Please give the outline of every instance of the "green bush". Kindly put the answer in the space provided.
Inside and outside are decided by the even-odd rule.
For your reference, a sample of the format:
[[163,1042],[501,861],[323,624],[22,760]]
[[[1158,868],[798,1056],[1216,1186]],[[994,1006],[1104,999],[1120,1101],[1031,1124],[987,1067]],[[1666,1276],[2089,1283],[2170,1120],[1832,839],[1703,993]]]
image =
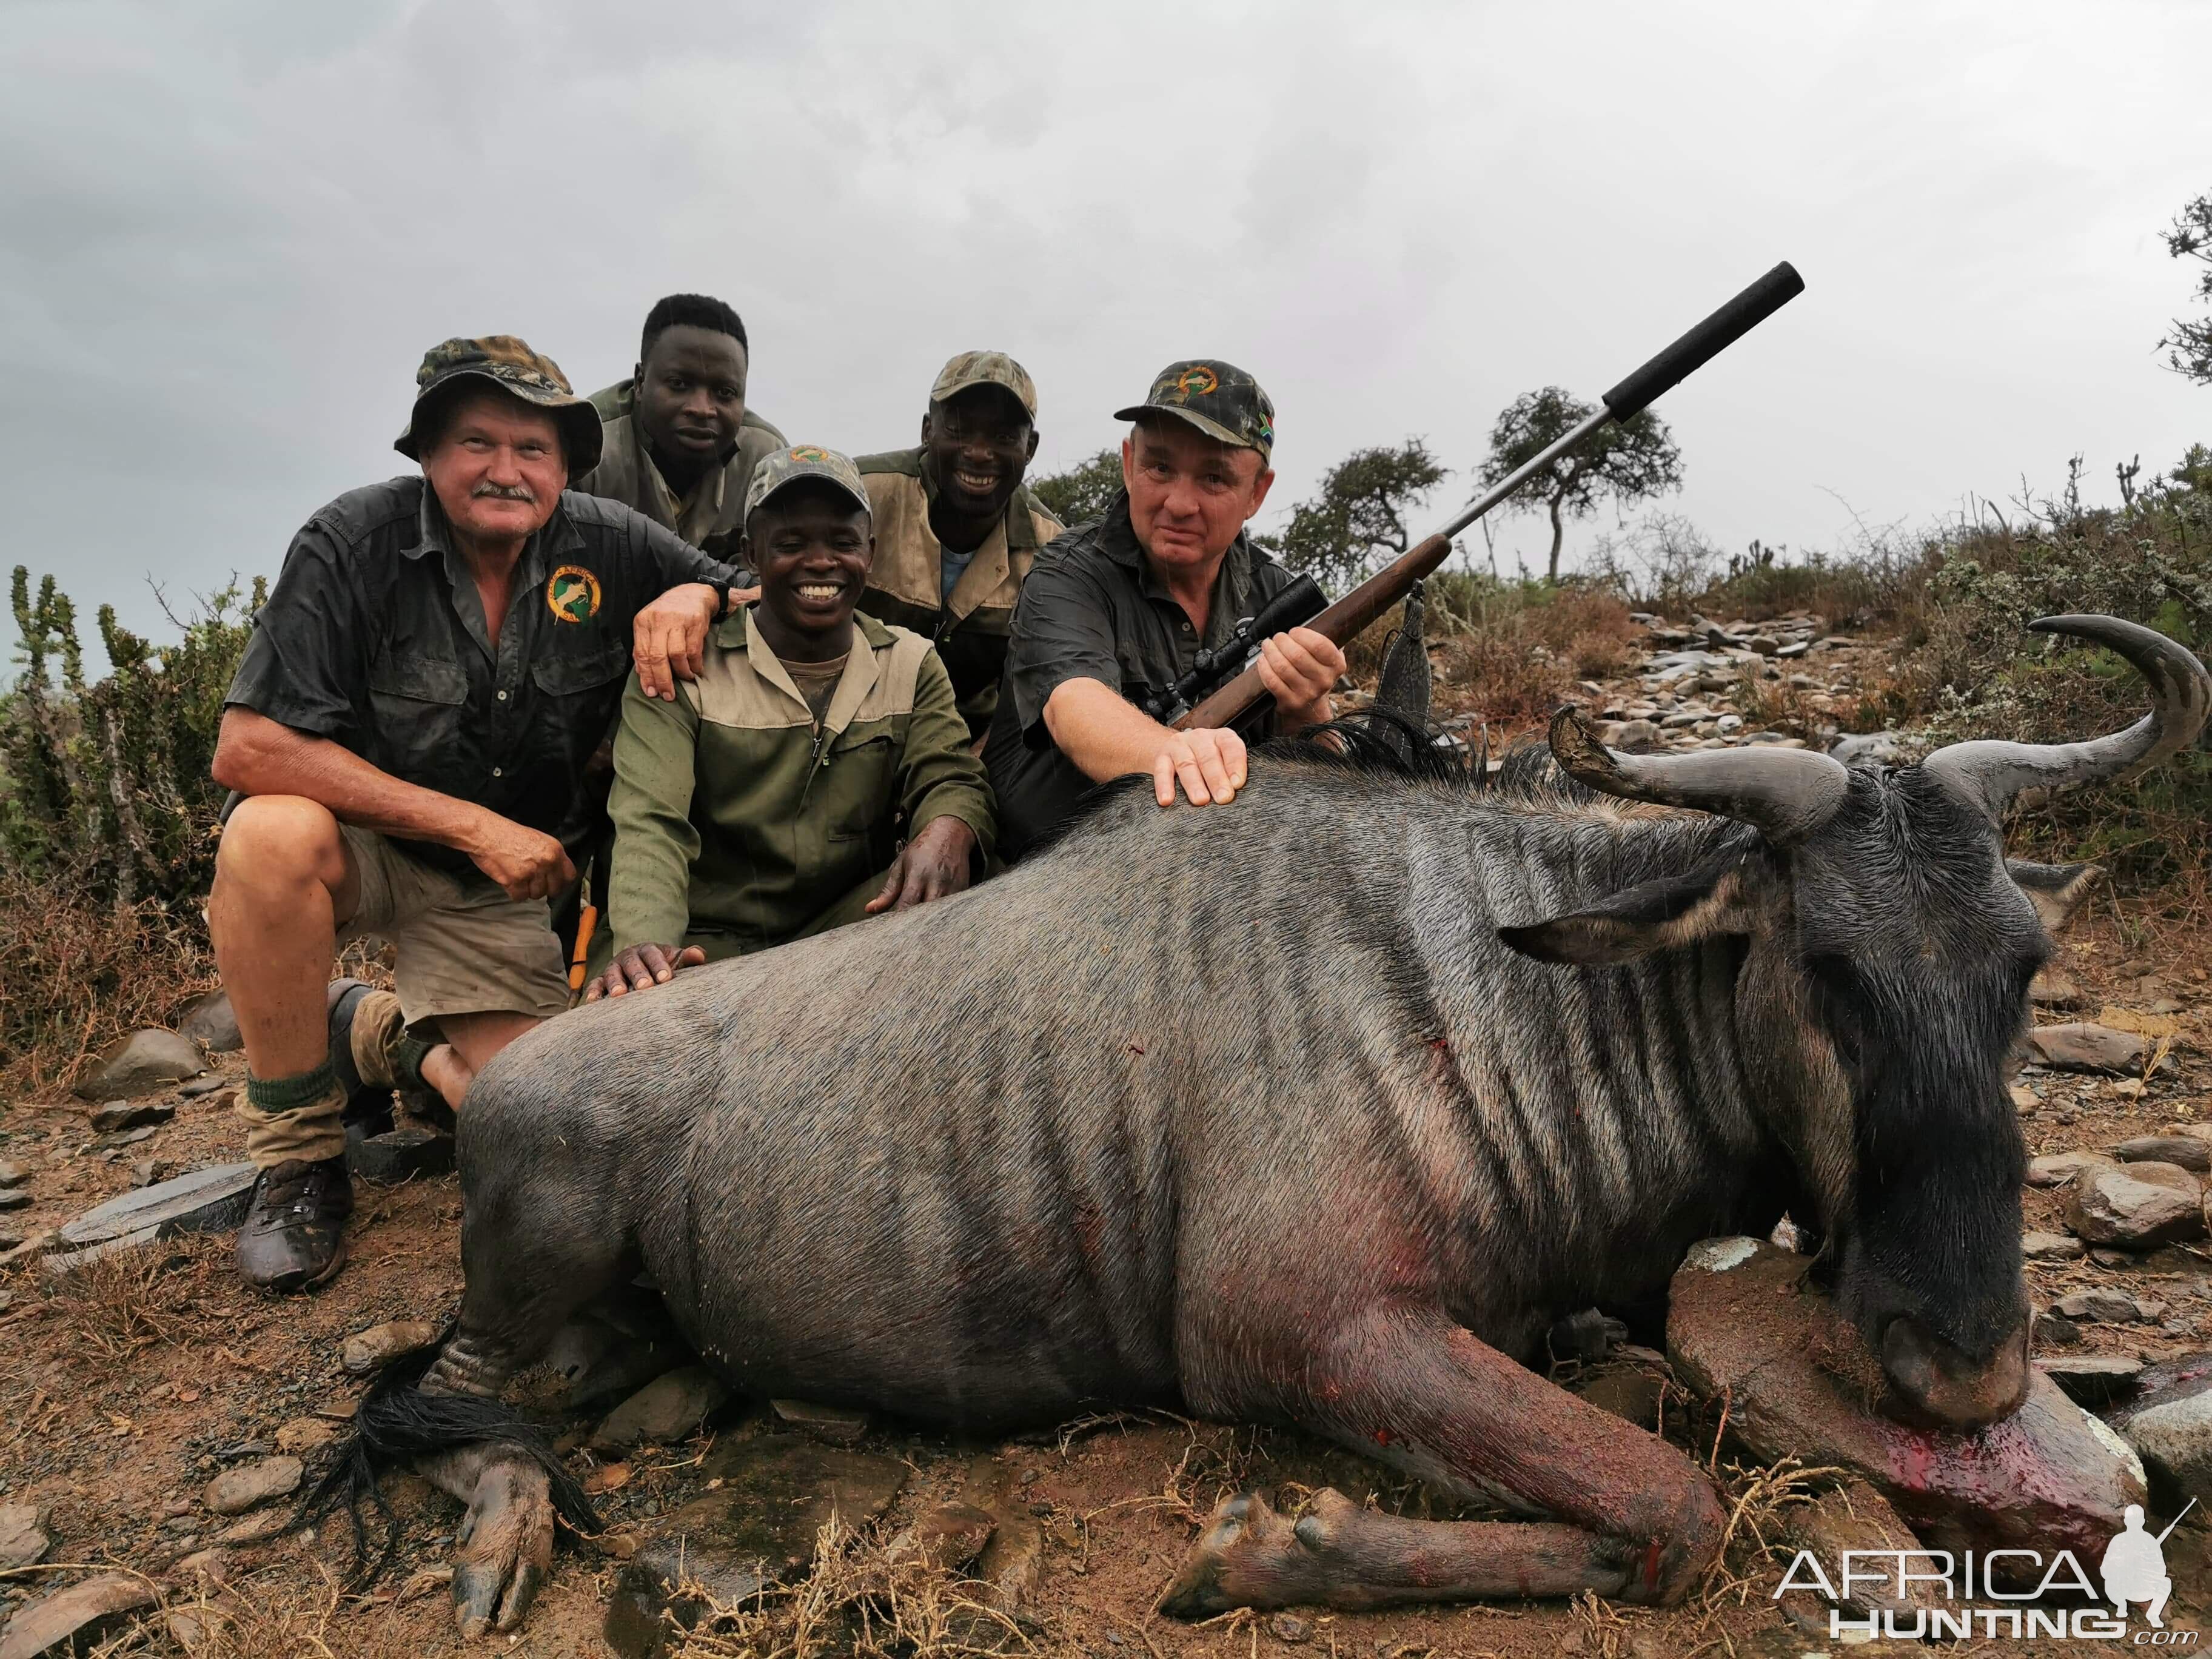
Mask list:
[[28,571],[18,566],[10,586],[22,671],[6,702],[0,738],[0,844],[18,870],[74,878],[118,908],[147,900],[195,914],[213,872],[213,833],[222,796],[209,773],[228,687],[266,592],[259,580],[246,600],[234,586],[204,600],[174,645],[156,647],[118,624],[112,606],[101,606],[96,618],[112,671],[88,684],[74,606],[48,574],[33,595]]

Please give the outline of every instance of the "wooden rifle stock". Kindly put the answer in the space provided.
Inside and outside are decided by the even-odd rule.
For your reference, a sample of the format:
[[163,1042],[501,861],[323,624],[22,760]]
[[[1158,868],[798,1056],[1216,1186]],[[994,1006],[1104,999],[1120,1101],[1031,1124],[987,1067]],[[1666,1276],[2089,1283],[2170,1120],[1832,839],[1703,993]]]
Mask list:
[[[1802,279],[1785,261],[1754,282],[1607,392],[1600,409],[1465,507],[1457,517],[1321,612],[1309,625],[1340,647],[1399,601],[1413,583],[1431,574],[1449,556],[1455,536],[1612,422],[1626,422],[1803,290]],[[1244,716],[1268,696],[1255,667],[1248,667],[1172,724],[1176,729],[1226,727]]]
[[[1319,613],[1307,626],[1342,647],[1399,601],[1415,581],[1425,579],[1442,564],[1451,550],[1451,535],[1441,532],[1428,538]],[[1255,665],[1243,670],[1172,724],[1176,729],[1226,727],[1267,696]]]

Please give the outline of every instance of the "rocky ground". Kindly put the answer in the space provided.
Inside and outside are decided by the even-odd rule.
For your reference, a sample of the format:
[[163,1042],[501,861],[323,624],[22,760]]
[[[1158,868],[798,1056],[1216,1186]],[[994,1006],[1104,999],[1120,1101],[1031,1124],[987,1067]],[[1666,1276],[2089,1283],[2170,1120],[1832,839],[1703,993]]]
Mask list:
[[[1303,1437],[1164,1419],[1109,1418],[1007,1443],[963,1443],[797,1404],[732,1401],[641,1315],[526,1381],[528,1406],[558,1433],[610,1526],[596,1544],[568,1543],[526,1629],[498,1650],[548,1656],[688,1650],[659,1621],[671,1538],[690,1539],[684,1568],[738,1617],[720,1622],[696,1595],[677,1610],[705,1614],[688,1650],[696,1653],[978,1651],[1256,1659],[1261,1650],[1419,1659],[1422,1655],[1794,1656],[1829,1651],[1824,1611],[1771,1594],[1796,1539],[1865,1540],[1919,1502],[1855,1446],[1850,1425],[1797,1419],[1800,1444],[1763,1441],[1742,1344],[1637,1348],[1594,1315],[1559,1334],[1559,1378],[1606,1407],[1661,1429],[1722,1479],[1739,1525],[1725,1565],[1688,1607],[1661,1613],[1595,1603],[1475,1607],[1378,1614],[1310,1612],[1183,1626],[1149,1611],[1218,1497],[1252,1486],[1272,1487],[1282,1505],[1329,1484],[1401,1513],[1455,1514],[1418,1487]],[[392,1571],[364,1595],[342,1589],[352,1543],[343,1521],[292,1524],[296,1494],[342,1432],[375,1353],[423,1340],[459,1294],[459,1191],[430,1146],[386,1145],[382,1170],[399,1185],[362,1186],[351,1267],[321,1296],[272,1302],[245,1291],[228,1267],[237,1182],[221,1172],[242,1155],[229,1091],[240,1074],[218,1017],[190,1028],[219,1052],[146,1039],[113,1100],[18,1103],[0,1114],[0,1659],[28,1656],[74,1629],[87,1650],[252,1656],[431,1655],[459,1650],[445,1598],[459,1508],[409,1475],[387,1488],[402,1531]],[[2060,1388],[2122,1426],[2153,1458],[2152,1508],[2162,1518],[2198,1486],[2212,1496],[2212,1432],[2189,1356],[2212,1346],[2212,1246],[2201,1182],[2212,1171],[2212,986],[2203,940],[2156,943],[2101,895],[2063,942],[2037,993],[2041,1028],[2014,1091],[2034,1164],[2024,1195],[2038,1355]],[[1624,746],[1822,744],[1878,672],[1885,654],[1808,616],[1756,629],[1653,622],[1650,652],[1620,679],[1584,686],[1587,705]],[[2199,1628],[2212,1616],[2212,1562],[2192,1514],[2166,1547],[2177,1591],[2169,1624]],[[1784,1353],[1816,1395],[1827,1387],[1802,1362],[1819,1343],[1802,1330],[1759,1327],[1751,1359]],[[2084,1492],[2122,1476],[2078,1433]],[[155,1188],[157,1203],[102,1225],[85,1212]],[[784,1576],[764,1598],[738,1565],[767,1559]],[[1742,1251],[1745,1275],[1792,1271],[1779,1253]],[[1802,1474],[1816,1462],[1867,1465],[1856,1480]],[[2077,1651],[2048,1640],[1989,1643],[1978,1651]],[[143,1237],[196,1220],[215,1231]]]

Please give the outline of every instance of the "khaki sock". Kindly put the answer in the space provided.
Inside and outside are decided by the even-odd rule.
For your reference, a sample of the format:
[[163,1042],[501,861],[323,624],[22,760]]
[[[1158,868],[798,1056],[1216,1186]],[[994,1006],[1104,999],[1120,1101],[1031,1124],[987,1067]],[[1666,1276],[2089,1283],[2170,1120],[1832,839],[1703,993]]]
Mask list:
[[418,1090],[425,1087],[421,1071],[422,1062],[434,1044],[409,1034],[398,996],[388,991],[371,991],[358,1000],[349,1030],[353,1065],[366,1085]]
[[342,1117],[346,1098],[327,1060],[313,1071],[289,1079],[263,1079],[250,1076],[235,1112],[248,1125],[247,1150],[250,1159],[262,1170],[294,1159],[312,1162],[343,1155],[346,1148]]

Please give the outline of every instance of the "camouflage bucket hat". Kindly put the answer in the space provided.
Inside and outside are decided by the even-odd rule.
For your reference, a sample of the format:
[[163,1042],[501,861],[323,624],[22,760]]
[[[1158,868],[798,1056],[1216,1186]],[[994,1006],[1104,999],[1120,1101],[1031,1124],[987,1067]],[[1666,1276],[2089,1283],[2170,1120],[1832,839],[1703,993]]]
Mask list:
[[1170,365],[1157,376],[1144,403],[1116,410],[1115,420],[1133,421],[1156,412],[1175,416],[1222,443],[1257,450],[1263,465],[1269,464],[1273,440],[1274,405],[1251,374],[1218,360],[1185,360]]
[[457,383],[471,379],[483,380],[522,400],[550,410],[560,432],[568,471],[572,480],[589,471],[599,461],[602,447],[600,419],[590,403],[575,396],[568,381],[554,361],[536,352],[517,336],[496,335],[473,338],[454,337],[427,351],[416,377],[417,390],[408,427],[395,441],[394,448],[412,460],[421,460],[419,432],[427,407],[434,399],[452,396]]
[[746,517],[787,486],[804,479],[820,479],[830,483],[849,495],[860,510],[872,514],[872,501],[854,462],[842,453],[813,446],[798,446],[763,457],[751,472],[744,503]]
[[1037,415],[1037,396],[1032,379],[1020,364],[1009,356],[995,351],[967,351],[949,360],[935,381],[929,398],[932,404],[941,403],[960,392],[978,386],[999,386],[1012,392],[1021,404],[1033,423]]

